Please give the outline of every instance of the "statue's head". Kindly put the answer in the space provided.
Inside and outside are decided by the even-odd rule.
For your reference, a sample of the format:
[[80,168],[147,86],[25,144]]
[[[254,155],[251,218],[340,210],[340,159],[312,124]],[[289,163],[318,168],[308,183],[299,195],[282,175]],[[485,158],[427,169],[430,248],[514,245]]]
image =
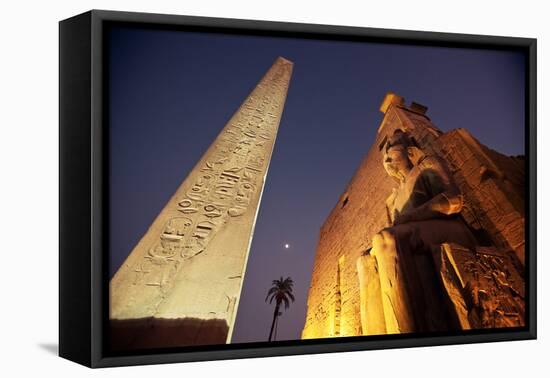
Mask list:
[[412,150],[415,146],[406,133],[398,129],[394,133],[386,142],[383,148],[383,164],[386,171],[389,175],[396,178],[401,181],[405,178],[414,165],[411,159]]

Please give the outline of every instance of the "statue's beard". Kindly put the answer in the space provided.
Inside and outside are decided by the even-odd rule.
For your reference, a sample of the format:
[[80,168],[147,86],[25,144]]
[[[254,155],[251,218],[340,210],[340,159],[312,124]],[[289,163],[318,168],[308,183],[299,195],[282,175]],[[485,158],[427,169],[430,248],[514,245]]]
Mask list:
[[386,171],[389,176],[395,178],[399,181],[401,181],[405,178],[403,176],[394,165],[386,164],[384,166]]

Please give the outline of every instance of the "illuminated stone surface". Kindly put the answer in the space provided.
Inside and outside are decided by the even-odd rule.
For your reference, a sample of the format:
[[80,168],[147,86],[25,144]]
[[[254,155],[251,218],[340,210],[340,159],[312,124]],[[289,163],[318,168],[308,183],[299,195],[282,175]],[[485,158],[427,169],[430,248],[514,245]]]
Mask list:
[[436,266],[439,270],[446,291],[452,299],[453,306],[459,319],[462,329],[516,327],[525,326],[525,305],[524,301],[525,291],[523,279],[518,273],[509,255],[493,247],[479,247],[474,250],[464,248],[458,245],[444,243],[437,255]]
[[[414,103],[406,106],[403,98],[389,92],[379,108],[385,115],[373,144],[321,229],[308,297],[308,307],[302,338],[314,338],[511,326],[524,324],[523,270],[524,258],[524,186],[525,164],[523,158],[505,156],[482,145],[463,128],[443,133],[426,117],[427,107]],[[396,181],[385,172],[382,162],[384,148],[397,129],[405,132],[414,142],[421,154],[442,163],[459,192],[460,203],[453,203],[463,224],[467,224],[475,237],[476,247],[470,248],[442,241],[427,253],[419,253],[412,248],[399,248],[398,254],[393,246],[385,252],[386,244],[381,242],[380,231],[394,225],[395,217],[389,210],[403,207],[409,198],[398,198],[408,191],[400,188],[396,199]],[[443,229],[433,225],[419,227],[425,234],[424,238],[438,238]],[[449,227],[445,232],[467,243],[466,233]],[[468,277],[460,280],[450,279],[457,276]],[[488,260],[479,266],[479,259]],[[408,158],[419,160],[413,154]],[[432,165],[428,159],[423,164]],[[499,256],[494,258],[480,256]]]
[[258,209],[287,93],[293,64],[285,59],[279,57],[246,99],[156,218],[110,282],[110,314],[113,349],[164,347],[216,343],[225,343],[230,341]]

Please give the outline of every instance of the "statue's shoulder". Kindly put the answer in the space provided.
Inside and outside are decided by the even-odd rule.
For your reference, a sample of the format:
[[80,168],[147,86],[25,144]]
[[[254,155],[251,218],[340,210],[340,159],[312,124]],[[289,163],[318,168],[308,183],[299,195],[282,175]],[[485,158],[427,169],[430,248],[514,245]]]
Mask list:
[[442,161],[437,157],[431,154],[427,154],[421,149],[417,147],[410,147],[408,153],[409,151],[409,158],[412,163],[416,168],[420,170],[429,169],[434,169],[439,170],[443,165]]
[[418,166],[421,172],[422,176],[429,179],[433,183],[438,182],[442,182],[446,185],[453,185],[454,180],[446,162],[442,159],[436,156],[431,155],[425,157],[419,164]]
[[418,166],[422,169],[428,169],[441,170],[443,167],[443,163],[441,159],[435,156],[431,155],[426,155],[418,162]]

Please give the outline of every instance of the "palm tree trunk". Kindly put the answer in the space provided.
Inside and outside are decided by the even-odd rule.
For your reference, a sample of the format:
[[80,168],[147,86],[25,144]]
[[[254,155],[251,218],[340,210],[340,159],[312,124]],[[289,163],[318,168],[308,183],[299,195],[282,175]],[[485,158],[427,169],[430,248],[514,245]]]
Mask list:
[[273,314],[273,319],[271,327],[268,341],[270,342],[272,339],[274,328],[278,314],[279,314],[280,303],[277,303],[275,307],[274,316]]

